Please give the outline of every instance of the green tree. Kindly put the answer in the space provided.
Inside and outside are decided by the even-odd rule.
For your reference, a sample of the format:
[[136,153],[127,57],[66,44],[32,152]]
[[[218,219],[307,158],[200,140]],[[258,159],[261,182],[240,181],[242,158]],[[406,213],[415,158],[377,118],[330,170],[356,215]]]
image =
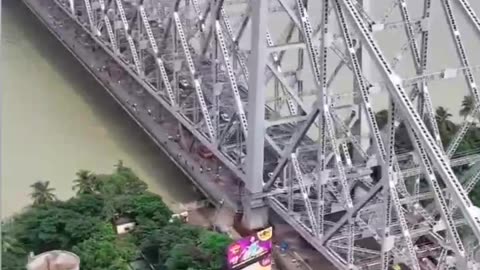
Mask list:
[[228,236],[214,232],[208,231],[204,231],[200,234],[199,241],[199,248],[201,248],[205,254],[209,255],[209,264],[212,269],[221,269],[223,265],[226,254],[226,250],[228,246],[232,241]]
[[137,253],[137,249],[132,238],[126,237],[118,239],[113,229],[112,224],[108,222],[105,222],[98,225],[97,230],[93,233],[90,238],[80,243],[72,248],[73,252],[80,256],[82,264],[82,269],[107,269],[111,270],[118,269],[128,269],[128,262],[134,259]]
[[85,216],[90,217],[97,217],[100,219],[105,219],[104,212],[105,203],[105,199],[101,196],[96,194],[82,194],[72,198],[58,205],[59,208],[67,209]]
[[49,186],[50,182],[48,181],[38,181],[33,184],[30,186],[34,189],[33,190],[31,194],[31,198],[33,199],[33,205],[40,205],[48,203],[56,200],[56,196],[53,193],[55,189],[50,187]]
[[160,222],[164,221],[165,217],[169,219],[173,213],[167,206],[160,197],[152,193],[147,192],[133,198],[133,207],[134,207],[133,211],[136,216],[140,216],[148,218]]
[[2,252],[6,253],[19,254],[25,254],[27,253],[23,248],[21,244],[12,234],[6,232],[2,225],[2,237],[1,241],[2,247]]
[[209,267],[209,256],[206,254],[199,248],[194,245],[190,244],[179,243],[174,246],[170,253],[169,257],[166,261],[165,265],[167,270],[193,270],[191,269],[200,270],[214,270]]
[[224,263],[226,248],[231,241],[227,236],[213,232],[207,231],[201,231],[195,243],[189,241],[176,243],[169,252],[165,265],[168,270],[186,270],[190,269],[215,270],[222,269]]
[[450,114],[447,109],[441,106],[436,109],[436,112],[435,117],[438,124],[440,130],[446,132],[451,132],[455,130],[455,125],[450,119],[452,116],[451,112]]
[[77,178],[73,181],[74,185],[72,189],[77,191],[77,195],[82,194],[93,194],[97,192],[99,187],[99,186],[96,175],[87,170],[81,170],[76,173]]
[[14,224],[16,227],[12,236],[20,242],[25,250],[32,251],[36,253],[54,249],[69,249],[73,245],[88,238],[96,229],[99,220],[95,217],[88,217],[72,211],[54,206],[43,206],[45,207],[33,208],[16,218]]
[[474,107],[475,102],[473,97],[470,95],[468,96],[464,96],[464,98],[462,102],[462,106],[460,112],[459,112],[461,116],[465,117],[471,112]]
[[[141,230],[141,226],[145,223],[151,222],[155,223],[154,230],[160,226],[164,226],[169,221],[170,217],[173,213],[167,206],[160,197],[149,192],[145,192],[137,195],[133,194],[120,194],[109,199],[105,208],[105,216],[111,218],[115,216],[128,216],[136,219],[138,225],[137,228]],[[144,223],[141,222],[143,219]]]
[[99,187],[100,193],[105,199],[106,204],[104,210],[105,216],[111,218],[117,214],[126,213],[131,209],[126,209],[121,205],[125,205],[130,202],[129,195],[136,195],[143,194],[147,189],[147,185],[136,176],[134,172],[123,165],[117,165],[117,168],[113,174],[99,176]]
[[448,145],[448,144],[455,132],[457,128],[456,126],[450,119],[453,115],[449,113],[447,109],[441,106],[436,109],[435,116],[439,128],[439,132],[444,146]]
[[99,188],[102,194],[108,197],[112,198],[119,195],[126,194],[141,194],[147,190],[147,185],[136,176],[134,172],[130,169],[122,166],[119,170],[117,166],[116,172],[111,175],[107,176],[102,176],[99,184]]
[[24,269],[26,262],[28,256],[22,245],[15,237],[10,230],[14,228],[9,228],[2,223],[2,236],[1,243],[2,247],[1,260],[1,269],[14,270]]
[[188,225],[181,225],[177,223],[170,224],[160,229],[154,230],[144,234],[143,237],[140,241],[140,247],[142,251],[149,260],[154,263],[160,263],[166,261],[173,247],[178,243],[188,243],[195,244],[200,234],[200,228]]
[[128,270],[130,270],[128,263],[136,257],[136,248],[134,244],[127,241],[120,240],[112,241],[102,239],[90,238],[73,247],[72,251],[76,254],[80,256],[81,259],[82,269]]
[[1,258],[1,269],[4,270],[18,270],[25,269],[25,266],[27,262],[27,254],[18,255],[11,252],[8,252],[2,251]]

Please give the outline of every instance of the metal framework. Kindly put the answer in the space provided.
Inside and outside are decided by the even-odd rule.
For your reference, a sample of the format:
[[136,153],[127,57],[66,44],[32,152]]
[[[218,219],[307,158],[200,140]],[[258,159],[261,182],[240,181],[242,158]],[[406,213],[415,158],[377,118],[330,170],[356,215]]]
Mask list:
[[[249,200],[268,205],[339,269],[388,269],[394,264],[402,263],[412,269],[476,269],[475,255],[480,237],[480,211],[471,203],[468,194],[480,179],[480,152],[458,153],[458,148],[472,125],[479,119],[480,95],[475,77],[480,68],[480,59],[469,59],[464,37],[466,33],[480,41],[480,19],[468,0],[386,0],[378,1],[331,0],[51,0],[83,25],[96,42],[106,47],[113,57],[127,66],[127,71],[147,85],[145,90],[220,160],[233,174],[244,182]],[[451,90],[453,95],[472,95],[474,107],[448,146],[444,148],[430,93],[445,80],[455,80],[457,76],[464,79]],[[445,42],[455,49],[457,64],[444,69],[431,64],[429,59],[441,57],[432,53],[432,32],[441,30],[430,24],[437,17],[445,18]],[[403,149],[397,143],[399,127],[404,125],[414,150]],[[376,112],[380,111],[379,99],[387,105],[388,121],[381,129]],[[459,179],[452,168],[458,166],[470,166],[470,170]],[[462,28],[456,20],[462,16]],[[436,5],[441,12],[432,13]],[[385,5],[387,11],[378,11]]]

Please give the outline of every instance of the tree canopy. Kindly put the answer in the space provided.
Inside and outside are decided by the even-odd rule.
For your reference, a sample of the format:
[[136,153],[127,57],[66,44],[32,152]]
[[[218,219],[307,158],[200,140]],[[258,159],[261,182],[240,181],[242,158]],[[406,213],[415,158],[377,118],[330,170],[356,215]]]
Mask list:
[[[32,185],[32,206],[2,224],[2,269],[9,269],[13,270],[24,269],[29,252],[39,253],[56,249],[72,251],[81,258],[81,269],[90,270],[129,270],[128,264],[142,255],[158,269],[177,270],[186,269],[210,270],[221,269],[225,255],[225,250],[230,241],[227,236],[175,221],[171,224],[169,221],[173,213],[158,195],[147,191],[147,185],[136,176],[134,172],[120,161],[112,174],[98,175],[87,170],[80,170],[73,181],[73,188],[77,191],[77,195],[65,201],[56,200],[53,189],[48,181],[38,181]],[[127,235],[117,236],[111,221],[115,217],[123,216],[132,219],[136,224],[134,231]]]
[[89,171],[87,170],[81,170],[76,173],[77,179],[74,180],[74,185],[72,189],[77,191],[77,194],[93,194],[98,192],[99,190],[99,182],[96,176]]

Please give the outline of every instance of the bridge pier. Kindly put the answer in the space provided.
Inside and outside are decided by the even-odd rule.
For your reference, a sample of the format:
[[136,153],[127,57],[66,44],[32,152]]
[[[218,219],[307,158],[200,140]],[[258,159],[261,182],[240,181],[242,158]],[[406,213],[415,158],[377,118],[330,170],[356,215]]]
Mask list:
[[243,208],[243,214],[242,218],[241,223],[244,228],[248,230],[255,230],[262,229],[268,226],[268,208],[262,199],[250,199],[248,196],[242,200]]
[[268,225],[268,209],[262,199],[252,199],[250,195],[252,193],[261,193],[263,189],[264,150],[265,148],[264,140],[266,130],[264,117],[265,113],[265,91],[264,87],[267,52],[267,46],[265,37],[267,32],[268,5],[268,1],[254,1],[252,4],[252,10],[251,19],[252,23],[251,52],[251,57],[249,61],[249,71],[250,75],[249,82],[248,105],[248,134],[247,141],[246,178],[245,187],[250,193],[242,198],[243,210],[242,225],[246,228],[252,230],[261,229]]

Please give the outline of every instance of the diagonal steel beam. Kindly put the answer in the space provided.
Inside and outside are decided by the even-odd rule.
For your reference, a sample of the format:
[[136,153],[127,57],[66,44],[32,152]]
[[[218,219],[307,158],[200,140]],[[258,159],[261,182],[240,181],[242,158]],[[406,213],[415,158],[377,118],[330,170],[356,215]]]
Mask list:
[[269,180],[265,184],[263,190],[267,192],[274,182],[278,177],[290,158],[290,154],[294,151],[299,144],[301,140],[305,135],[319,114],[320,110],[319,111],[318,105],[314,105],[312,109],[307,116],[307,119],[297,131],[298,132],[294,133],[288,147],[284,150],[278,164],[272,174]]
[[334,234],[338,232],[345,224],[355,216],[357,212],[361,209],[373,198],[382,190],[384,184],[381,180],[371,188],[367,194],[363,197],[361,201],[354,205],[353,208],[346,210],[346,212],[335,224],[331,229],[327,231],[323,238],[319,241],[324,245],[328,240],[332,238]]

